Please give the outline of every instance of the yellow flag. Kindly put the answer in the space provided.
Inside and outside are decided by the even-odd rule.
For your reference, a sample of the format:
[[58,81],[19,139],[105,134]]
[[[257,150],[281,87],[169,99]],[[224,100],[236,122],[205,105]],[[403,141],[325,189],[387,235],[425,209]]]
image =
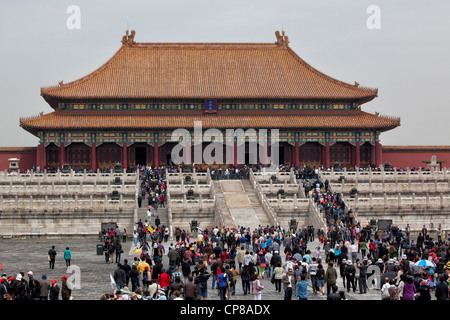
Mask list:
[[155,232],[153,231],[155,230],[151,227],[148,227],[148,231],[151,233]]

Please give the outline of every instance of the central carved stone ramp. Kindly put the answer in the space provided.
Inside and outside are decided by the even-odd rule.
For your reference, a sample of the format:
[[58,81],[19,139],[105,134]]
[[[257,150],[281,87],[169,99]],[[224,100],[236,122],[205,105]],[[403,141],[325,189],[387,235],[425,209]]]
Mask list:
[[[229,212],[229,216],[231,217],[231,221],[234,227],[241,226],[248,227],[252,230],[256,228],[260,225],[268,224],[268,221],[255,193],[251,186],[250,182],[246,180],[220,180],[221,191],[224,197],[224,203],[226,207],[222,207],[224,212]],[[226,221],[228,220],[225,214],[223,215]]]

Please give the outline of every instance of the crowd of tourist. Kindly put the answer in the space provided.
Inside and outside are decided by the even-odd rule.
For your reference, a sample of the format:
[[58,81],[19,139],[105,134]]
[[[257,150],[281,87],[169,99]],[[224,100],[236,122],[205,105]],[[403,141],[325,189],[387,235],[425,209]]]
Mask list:
[[[34,275],[33,271],[28,271],[25,276],[25,272],[20,272],[14,276],[3,273],[0,278],[0,300],[19,300],[23,301],[30,300],[72,300],[72,290],[68,282],[68,277],[64,274],[60,279],[60,285],[56,279],[48,280],[46,274],[42,274],[40,278]],[[55,246],[52,246],[48,251],[48,255],[49,269],[54,269],[57,252]],[[72,255],[70,248],[67,246],[63,253],[63,257],[66,263],[66,267],[70,267]]]
[[[332,267],[338,267],[342,280],[342,286],[349,292],[358,288],[360,294],[367,294],[367,279],[372,276],[367,273],[371,265],[379,266],[379,276],[377,280],[382,285],[381,290],[382,299],[399,300],[430,300],[433,291],[437,300],[446,300],[450,297],[448,287],[450,268],[450,249],[439,227],[436,233],[437,238],[433,238],[424,225],[416,240],[412,239],[409,223],[403,231],[394,225],[390,224],[383,230],[377,230],[376,226],[367,225],[363,226],[356,220],[351,209],[345,211],[345,204],[337,193],[330,191],[329,182],[315,178],[303,182],[307,194],[314,199],[320,211],[324,214],[328,228],[327,232],[320,235],[327,263]],[[332,289],[328,284],[327,293]]]
[[[263,286],[260,280],[266,278],[274,284],[275,292],[282,293],[284,299],[308,299],[308,285],[312,288],[313,294],[324,295],[330,300],[346,299],[345,293],[356,292],[365,295],[370,288],[377,289],[377,285],[382,299],[401,300],[414,300],[431,299],[433,291],[436,299],[448,299],[448,275],[450,271],[450,252],[446,242],[440,237],[433,239],[425,227],[414,242],[408,229],[403,231],[391,224],[386,230],[375,230],[370,226],[361,226],[350,210],[345,210],[345,204],[339,196],[330,190],[328,182],[319,180],[318,170],[302,167],[280,166],[279,171],[293,171],[297,178],[303,183],[306,193],[313,198],[326,220],[327,230],[315,230],[312,226],[293,232],[277,227],[261,227],[255,230],[242,227],[234,228],[216,228],[202,230],[195,239],[190,239],[186,231],[177,228],[174,233],[176,242],[169,244],[163,228],[139,238],[139,245],[143,250],[133,263],[134,277],[129,291],[127,282],[118,286],[114,296],[109,295],[109,299],[173,299],[198,300],[207,299],[212,290],[223,300],[229,300],[235,295],[237,286],[241,286],[243,296],[252,294],[257,301],[268,289]],[[436,267],[415,265],[422,260],[431,261]],[[162,259],[163,254],[168,254],[169,265],[163,266]],[[315,240],[315,235],[320,244],[312,248],[307,245]],[[257,171],[261,169],[256,166],[240,168]],[[167,253],[163,243],[168,244]],[[240,173],[235,171],[235,179]],[[338,273],[342,283],[338,283]],[[228,174],[222,171],[219,176]],[[181,168],[170,168],[175,171]]]
[[[122,244],[127,238],[126,229],[121,232],[118,226],[103,231],[105,262],[115,264],[113,279],[115,287],[114,292],[104,294],[100,300],[205,300],[216,294],[222,300],[230,300],[240,292],[244,295],[253,295],[253,299],[260,300],[269,290],[286,300],[309,300],[311,294],[325,297],[329,300],[345,300],[347,293],[367,294],[369,290],[378,290],[381,300],[449,300],[450,246],[441,232],[435,237],[424,227],[417,237],[412,235],[409,229],[402,230],[391,224],[384,230],[377,230],[370,225],[361,225],[339,196],[330,189],[328,181],[320,181],[317,169],[302,167],[280,166],[279,171],[292,171],[305,187],[305,193],[313,199],[324,216],[327,228],[315,230],[313,226],[304,227],[294,232],[277,226],[261,226],[255,230],[242,226],[230,228],[216,226],[199,230],[194,235],[175,227],[173,240],[169,240],[169,228],[159,222],[157,211],[159,207],[164,206],[166,187],[165,172],[180,172],[182,167],[154,168],[141,166],[132,169],[140,171],[141,187],[139,206],[146,200],[149,214],[146,222],[139,221],[133,233],[134,256],[133,261],[121,260]],[[38,282],[30,271],[26,282],[23,272],[14,277],[3,275],[0,281],[0,299],[45,299],[46,287],[50,300],[60,295],[64,299],[70,299],[65,275],[61,278],[62,290],[53,279],[49,284],[44,274]],[[234,173],[238,177],[249,170],[261,170],[256,166],[238,168]],[[274,285],[269,288],[263,285],[268,279]],[[49,251],[49,262],[51,266],[51,251]]]

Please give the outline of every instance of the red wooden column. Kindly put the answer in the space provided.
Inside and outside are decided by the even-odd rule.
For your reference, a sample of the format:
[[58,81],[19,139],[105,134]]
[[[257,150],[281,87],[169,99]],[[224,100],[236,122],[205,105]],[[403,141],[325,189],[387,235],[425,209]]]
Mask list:
[[299,156],[299,142],[295,142],[294,151],[294,162],[295,166],[299,166],[300,165]]
[[360,167],[360,142],[358,141],[356,141],[355,148],[355,166]]
[[127,142],[125,142],[123,143],[122,152],[122,165],[124,169],[127,169],[128,165],[128,153]]
[[157,142],[154,143],[153,156],[153,166],[155,167],[159,167],[159,146]]
[[325,168],[329,168],[331,167],[330,162],[330,146],[329,142],[327,142],[325,143],[324,154],[324,164]]
[[238,157],[237,152],[238,154],[237,150],[238,151],[237,141],[234,141],[234,147],[233,145],[234,150],[233,155],[234,159],[233,157],[233,163],[236,168],[238,164]]
[[381,163],[382,165],[382,146],[380,142],[376,141],[375,144],[375,164],[377,168]]
[[60,151],[59,155],[60,163],[60,167],[62,167],[66,162],[66,152],[64,142],[61,142],[60,145]]
[[91,148],[91,170],[94,172],[98,171],[97,170],[97,153],[96,144],[97,143],[93,142]]
[[40,171],[43,171],[45,168],[45,147],[43,142],[37,146],[37,156],[36,167],[39,167]]

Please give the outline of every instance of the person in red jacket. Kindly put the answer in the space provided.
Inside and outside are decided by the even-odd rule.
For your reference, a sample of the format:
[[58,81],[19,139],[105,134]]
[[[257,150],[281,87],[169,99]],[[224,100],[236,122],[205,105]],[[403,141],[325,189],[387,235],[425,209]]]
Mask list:
[[228,250],[224,248],[222,253],[220,255],[221,261],[224,263],[228,263],[230,259],[230,257],[227,251]]
[[158,277],[157,281],[161,288],[166,292],[166,296],[167,296],[169,288],[170,288],[171,281],[170,276],[166,273],[164,269],[163,269],[161,273]]

